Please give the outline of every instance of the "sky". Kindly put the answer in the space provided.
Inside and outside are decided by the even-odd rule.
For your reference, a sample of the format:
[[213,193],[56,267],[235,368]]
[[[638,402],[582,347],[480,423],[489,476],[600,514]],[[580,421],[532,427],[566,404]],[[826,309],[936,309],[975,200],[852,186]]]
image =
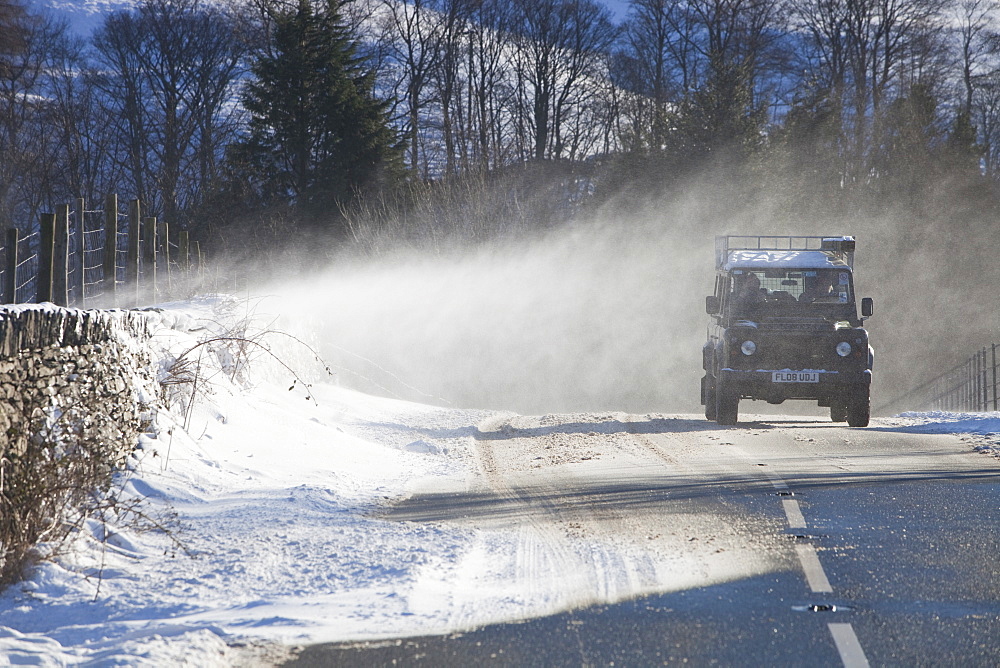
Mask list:
[[627,15],[629,4],[626,0],[603,0],[602,4],[611,9],[618,21],[622,21]]
[[[417,493],[469,491],[478,471],[474,452],[476,431],[515,417],[508,411],[447,408],[363,394],[328,374],[301,341],[273,331],[274,314],[251,309],[246,302],[216,295],[162,306],[150,346],[163,380],[178,357],[201,362],[201,391],[189,407],[190,386],[175,385],[168,405],[162,405],[112,492],[122,499],[136,499],[143,518],[125,516],[89,522],[65,544],[42,546],[50,555],[26,581],[0,594],[0,656],[15,665],[221,666],[274,663],[288,657],[288,646],[323,642],[447,633],[500,621],[542,616],[575,607],[707,584],[705,578],[739,578],[752,562],[739,554],[708,563],[581,535],[564,548],[588,555],[603,554],[607,580],[601,587],[546,568],[544,557],[529,571],[516,557],[519,551],[552,549],[516,525],[481,526],[386,520],[382,508]],[[917,413],[882,419],[881,427],[975,435],[976,448],[995,455],[1000,414]],[[269,347],[256,353],[204,341],[236,330],[249,318],[253,323],[247,333]],[[583,476],[588,468],[624,465],[613,450],[574,464]],[[595,421],[620,419],[623,414],[589,415]],[[151,530],[144,519],[156,519],[167,531]],[[642,564],[644,578],[635,577],[636,564]]]
[[[50,8],[66,15],[77,33],[86,35],[99,24],[100,17],[107,13],[136,5],[136,0],[28,0],[28,6]],[[602,0],[602,3],[610,9],[619,23],[627,17],[628,6],[627,0]]]

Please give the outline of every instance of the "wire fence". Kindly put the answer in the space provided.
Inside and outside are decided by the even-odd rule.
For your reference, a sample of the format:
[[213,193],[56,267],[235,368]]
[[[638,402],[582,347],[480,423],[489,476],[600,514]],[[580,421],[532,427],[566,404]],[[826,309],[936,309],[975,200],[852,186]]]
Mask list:
[[9,228],[2,239],[0,277],[3,303],[52,302],[60,306],[107,307],[154,303],[192,294],[203,286],[205,275],[204,256],[199,242],[190,240],[187,230],[173,231],[166,222],[141,215],[141,201],[129,200],[125,212],[119,211],[118,196],[109,194],[102,209],[87,209],[83,199],[76,200],[75,206],[62,205],[53,213],[42,214],[37,224],[25,235],[17,228]]
[[1000,410],[1000,368],[997,357],[1000,344],[992,343],[977,351],[966,360],[961,363],[879,408],[879,412],[890,412],[886,409],[933,410],[964,412],[984,412]]

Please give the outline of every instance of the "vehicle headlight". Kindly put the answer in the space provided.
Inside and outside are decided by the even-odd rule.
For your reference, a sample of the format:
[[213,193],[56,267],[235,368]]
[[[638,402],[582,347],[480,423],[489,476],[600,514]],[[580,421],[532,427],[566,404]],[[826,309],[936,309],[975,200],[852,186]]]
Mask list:
[[743,354],[748,356],[753,355],[756,351],[757,347],[754,341],[748,340],[742,343],[740,349]]
[[852,347],[850,343],[845,341],[843,341],[837,344],[836,349],[837,354],[842,357],[846,357],[852,353]]

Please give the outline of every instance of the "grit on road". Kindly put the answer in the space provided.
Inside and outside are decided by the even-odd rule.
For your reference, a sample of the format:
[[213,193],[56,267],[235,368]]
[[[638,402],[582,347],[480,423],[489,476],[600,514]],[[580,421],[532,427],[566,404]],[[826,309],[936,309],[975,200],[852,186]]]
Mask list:
[[[461,488],[416,494],[389,509],[386,517],[400,521],[517,529],[520,537],[511,553],[482,567],[508,571],[528,583],[557,578],[566,583],[549,616],[438,637],[309,647],[292,665],[423,663],[427,665],[467,665],[472,661],[513,665],[643,665],[679,662],[737,664],[903,665],[930,664],[994,665],[1000,655],[1000,463],[957,436],[919,433],[900,419],[876,419],[868,429],[853,429],[816,418],[746,415],[738,426],[726,428],[693,416],[572,414],[494,418],[479,425],[476,437],[479,472]],[[489,579],[480,568],[448,574],[455,628],[462,628],[462,591],[481,599]]]

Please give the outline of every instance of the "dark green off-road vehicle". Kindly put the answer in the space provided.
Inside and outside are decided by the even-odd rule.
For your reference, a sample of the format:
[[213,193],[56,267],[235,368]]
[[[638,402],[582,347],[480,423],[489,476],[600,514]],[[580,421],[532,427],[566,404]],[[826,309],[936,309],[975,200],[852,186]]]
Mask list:
[[723,425],[737,424],[740,399],[762,400],[778,405],[789,399],[811,400],[830,409],[831,420],[857,427],[867,426],[870,418],[870,390],[873,354],[863,322],[874,311],[871,298],[861,299],[861,317],[857,316],[853,270],[855,243],[854,237],[783,237],[725,236],[716,238],[716,277],[714,294],[706,298],[706,310],[713,320],[703,352],[701,397],[706,417]]

